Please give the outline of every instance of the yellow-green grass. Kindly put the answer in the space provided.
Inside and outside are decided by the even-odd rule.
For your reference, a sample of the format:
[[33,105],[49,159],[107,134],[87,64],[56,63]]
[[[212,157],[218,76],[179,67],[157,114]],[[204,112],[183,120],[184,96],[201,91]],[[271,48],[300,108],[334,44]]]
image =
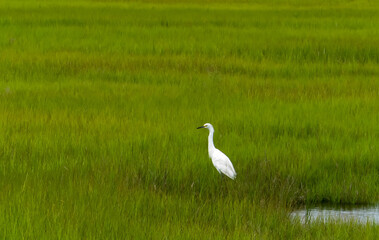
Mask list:
[[[370,1],[334,1],[321,5],[316,1],[244,1],[231,3],[168,1],[164,2],[60,1],[20,1],[0,2],[0,239],[137,239],[188,238],[230,239],[371,238],[377,236],[379,228],[373,224],[361,225],[354,223],[302,223],[289,219],[290,208],[309,203],[376,203],[379,199],[379,5]],[[207,155],[207,131],[195,129],[207,121],[215,126],[215,145],[229,156],[238,174],[236,180],[221,179]]]

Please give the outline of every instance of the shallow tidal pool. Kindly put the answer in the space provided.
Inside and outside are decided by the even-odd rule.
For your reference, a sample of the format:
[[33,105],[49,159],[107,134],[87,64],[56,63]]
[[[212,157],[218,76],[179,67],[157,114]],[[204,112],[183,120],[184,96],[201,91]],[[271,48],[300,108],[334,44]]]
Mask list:
[[379,204],[375,205],[361,205],[355,206],[349,205],[345,206],[325,205],[310,206],[295,210],[289,215],[293,218],[299,218],[301,222],[305,223],[308,222],[320,221],[324,222],[331,221],[355,221],[360,223],[364,223],[371,222],[369,223],[379,224]]

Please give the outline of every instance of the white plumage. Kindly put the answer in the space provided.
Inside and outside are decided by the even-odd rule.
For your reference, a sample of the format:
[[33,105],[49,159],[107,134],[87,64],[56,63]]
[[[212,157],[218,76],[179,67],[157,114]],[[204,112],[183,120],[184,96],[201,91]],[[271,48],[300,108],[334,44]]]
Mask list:
[[213,127],[210,123],[207,123],[197,129],[203,128],[207,128],[209,130],[208,143],[208,148],[209,156],[211,159],[213,164],[219,173],[227,176],[232,179],[235,179],[236,175],[237,175],[232,163],[228,157],[223,153],[219,150],[215,148],[213,141],[214,128]]

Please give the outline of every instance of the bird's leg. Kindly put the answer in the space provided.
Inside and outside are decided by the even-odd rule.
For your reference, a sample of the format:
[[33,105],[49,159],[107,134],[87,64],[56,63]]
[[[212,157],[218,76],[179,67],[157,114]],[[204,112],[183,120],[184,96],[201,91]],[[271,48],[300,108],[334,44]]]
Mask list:
[[220,171],[220,185],[219,183],[220,187],[220,193],[223,198],[224,195],[225,187],[223,183],[224,183],[224,178],[222,173]]
[[223,179],[223,175],[224,174],[220,173],[220,183],[222,187]]

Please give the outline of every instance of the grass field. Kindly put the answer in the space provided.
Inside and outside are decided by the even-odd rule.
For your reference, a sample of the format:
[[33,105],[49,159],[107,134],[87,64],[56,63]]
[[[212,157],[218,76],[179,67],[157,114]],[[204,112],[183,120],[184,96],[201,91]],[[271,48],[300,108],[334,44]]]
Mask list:
[[[348,223],[302,223],[289,219],[290,210],[301,205],[322,202],[358,204],[379,202],[379,4],[374,1],[321,1],[311,0],[233,1],[228,4],[209,1],[155,2],[89,1],[7,1],[0,4],[0,239],[375,239],[379,233],[379,225]],[[215,145],[230,157],[238,174],[235,181],[220,178],[207,154],[207,130],[195,130],[207,121],[215,126]]]

